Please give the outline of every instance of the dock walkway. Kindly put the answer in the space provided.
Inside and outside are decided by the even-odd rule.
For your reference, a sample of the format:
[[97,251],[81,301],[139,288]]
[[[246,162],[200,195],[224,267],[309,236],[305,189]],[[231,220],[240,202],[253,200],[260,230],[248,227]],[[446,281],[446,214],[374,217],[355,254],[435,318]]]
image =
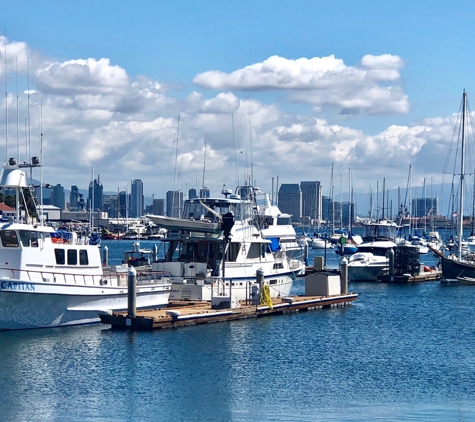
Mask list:
[[101,323],[111,325],[113,329],[124,329],[137,331],[169,328],[215,322],[219,322],[284,314],[285,313],[299,312],[338,306],[346,306],[358,298],[358,294],[354,293],[329,296],[295,296],[281,297],[272,299],[272,306],[248,304],[241,302],[239,307],[227,309],[213,309],[210,302],[191,302],[183,301],[170,303],[168,307],[154,310],[137,310],[135,318],[130,317],[127,312],[105,313],[100,315]]

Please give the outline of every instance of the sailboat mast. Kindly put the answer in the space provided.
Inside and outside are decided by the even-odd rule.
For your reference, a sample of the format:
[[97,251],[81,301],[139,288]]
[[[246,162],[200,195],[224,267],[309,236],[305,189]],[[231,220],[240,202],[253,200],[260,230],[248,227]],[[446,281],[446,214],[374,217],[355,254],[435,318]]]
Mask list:
[[462,116],[462,124],[461,147],[461,156],[460,179],[460,192],[459,215],[459,223],[458,230],[459,228],[458,239],[458,258],[461,259],[462,251],[463,227],[463,218],[464,184],[464,178],[465,172],[464,168],[465,164],[464,162],[465,158],[465,124],[466,104],[467,98],[465,90],[463,93]]

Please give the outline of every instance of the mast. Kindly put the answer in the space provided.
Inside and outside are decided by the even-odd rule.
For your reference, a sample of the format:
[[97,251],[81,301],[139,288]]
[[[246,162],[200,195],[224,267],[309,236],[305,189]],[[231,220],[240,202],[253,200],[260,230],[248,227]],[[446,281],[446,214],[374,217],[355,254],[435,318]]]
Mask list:
[[461,155],[460,178],[460,197],[459,210],[458,241],[458,257],[460,261],[462,254],[463,223],[463,210],[464,182],[465,162],[464,164],[465,156],[465,119],[466,109],[467,95],[464,89],[463,93],[462,116],[462,125],[461,148]]

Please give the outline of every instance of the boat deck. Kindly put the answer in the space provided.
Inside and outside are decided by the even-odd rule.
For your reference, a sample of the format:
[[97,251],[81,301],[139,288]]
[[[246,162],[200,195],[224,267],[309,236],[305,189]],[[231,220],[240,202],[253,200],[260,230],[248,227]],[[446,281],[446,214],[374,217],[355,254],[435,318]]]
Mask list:
[[100,315],[101,323],[112,325],[112,329],[147,330],[170,328],[214,322],[219,322],[276,315],[287,313],[329,308],[337,306],[346,306],[359,297],[356,293],[350,293],[331,296],[293,296],[274,298],[272,302],[272,307],[265,305],[254,305],[241,302],[237,308],[213,309],[210,302],[193,302],[183,301],[171,302],[167,308],[152,310],[137,310],[135,318],[128,316],[126,312],[122,312]]

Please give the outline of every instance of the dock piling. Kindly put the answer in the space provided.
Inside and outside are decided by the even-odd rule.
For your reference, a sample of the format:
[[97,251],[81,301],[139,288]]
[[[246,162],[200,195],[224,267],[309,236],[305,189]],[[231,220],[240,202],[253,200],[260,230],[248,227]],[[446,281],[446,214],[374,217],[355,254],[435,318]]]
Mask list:
[[108,247],[106,246],[104,246],[103,251],[103,266],[108,266],[108,260],[109,256],[108,251]]
[[128,272],[128,317],[136,318],[136,271],[134,267],[130,266]]
[[392,248],[388,250],[389,258],[389,277],[391,282],[394,281],[395,269],[395,254],[393,249]]
[[340,263],[340,280],[341,294],[347,294],[348,292],[348,260],[343,256]]

